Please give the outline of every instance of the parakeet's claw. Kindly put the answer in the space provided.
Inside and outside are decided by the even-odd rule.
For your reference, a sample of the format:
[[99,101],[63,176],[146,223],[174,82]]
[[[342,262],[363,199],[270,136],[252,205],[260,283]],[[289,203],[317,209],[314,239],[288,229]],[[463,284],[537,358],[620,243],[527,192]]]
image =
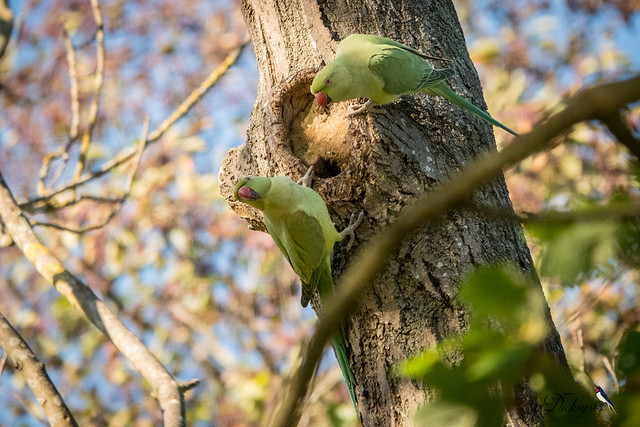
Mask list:
[[298,184],[310,188],[311,186],[312,181],[313,177],[313,164],[308,170],[304,176],[297,181],[295,182]]
[[347,236],[351,237],[346,249],[350,249],[353,243],[355,238],[354,234],[355,229],[359,226],[363,219],[364,211],[361,211],[357,219],[355,217],[355,213],[352,213],[349,225],[343,230],[339,233],[342,239],[346,238]]
[[368,111],[373,113],[382,114],[387,114],[385,109],[375,105],[375,102],[371,100],[367,100],[364,104],[353,104],[348,106],[348,110],[347,117],[351,117]]

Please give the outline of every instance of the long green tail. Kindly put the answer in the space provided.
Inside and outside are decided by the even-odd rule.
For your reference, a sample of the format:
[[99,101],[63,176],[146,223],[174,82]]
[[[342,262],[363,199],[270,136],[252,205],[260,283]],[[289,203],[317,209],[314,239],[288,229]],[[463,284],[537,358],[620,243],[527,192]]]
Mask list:
[[437,85],[422,89],[426,93],[433,95],[441,96],[453,103],[469,111],[478,117],[496,126],[501,128],[515,136],[520,136],[517,133],[493,118],[488,114],[474,105],[470,102],[456,93],[445,83],[442,82]]
[[359,418],[356,402],[355,389],[356,381],[349,365],[346,342],[343,331],[343,328],[340,328],[340,331],[332,335],[332,344],[336,357],[344,378],[346,386],[356,412]]
[[[355,392],[355,378],[349,364],[344,326],[342,324],[338,331],[332,334],[332,346],[344,378],[347,389],[357,415],[359,420],[359,414],[357,408]],[[329,258],[326,258],[317,269],[313,271],[311,280],[316,286],[324,307],[326,307],[330,302],[331,297],[335,294]]]

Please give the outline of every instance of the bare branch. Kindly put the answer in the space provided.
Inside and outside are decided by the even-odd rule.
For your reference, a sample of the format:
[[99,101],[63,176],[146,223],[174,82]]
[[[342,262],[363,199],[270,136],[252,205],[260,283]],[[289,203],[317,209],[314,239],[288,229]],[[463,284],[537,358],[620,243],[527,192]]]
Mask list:
[[[605,367],[614,380],[615,386],[617,391],[619,391],[619,387],[620,387],[618,379],[615,370],[614,366],[613,366],[608,357],[603,357],[603,363]],[[615,359],[611,359],[614,360],[614,365],[615,363]]]
[[67,62],[69,71],[70,83],[70,93],[72,118],[69,133],[69,141],[66,148],[68,150],[72,142],[78,138],[80,116],[79,105],[79,94],[75,54],[75,50],[72,44],[66,27],[63,27],[63,33],[65,44],[67,51]]
[[7,231],[3,221],[2,221],[0,217],[0,248],[5,247],[11,246],[13,244],[13,240]]
[[62,163],[52,177],[50,182],[54,185],[57,181],[68,164],[69,156],[69,151],[72,144],[78,139],[80,117],[79,94],[75,50],[70,38],[66,25],[63,24],[63,37],[67,53],[66,57],[70,81],[70,89],[71,109],[72,115],[67,145],[56,153],[49,153],[44,157],[39,176],[39,180],[37,189],[38,195],[42,196],[46,195],[45,180],[49,173],[51,161],[62,156]]
[[6,351],[5,351],[3,356],[1,360],[0,361],[0,385],[2,381],[1,382],[2,373],[4,372],[4,368],[6,364],[7,358],[8,360],[8,355]]
[[627,104],[640,99],[640,75],[624,81],[603,84],[583,90],[572,97],[565,108],[534,128],[531,132],[516,138],[500,152],[489,153],[473,162],[459,174],[438,189],[423,196],[412,206],[405,208],[396,222],[392,224],[358,253],[339,281],[335,295],[329,303],[323,319],[319,322],[307,348],[303,362],[293,377],[283,403],[276,414],[272,426],[286,426],[303,398],[320,359],[324,347],[333,331],[339,326],[359,297],[385,267],[389,254],[395,251],[403,240],[419,227],[437,219],[448,210],[464,202],[472,191],[485,182],[498,174],[505,168],[513,165],[545,147],[551,140],[579,122],[607,117]]
[[193,388],[194,388],[200,384],[200,380],[196,379],[186,381],[180,383],[179,386],[182,392],[185,392]]
[[9,43],[14,21],[12,12],[10,8],[7,0],[1,0],[0,3],[0,59],[2,59],[6,51],[6,48]]
[[174,112],[153,131],[151,133],[148,141],[153,142],[160,138],[173,124],[187,113],[219,80],[237,60],[244,49],[248,45],[249,41],[245,41],[240,46],[230,53],[220,65],[206,78],[204,82],[185,99],[174,111]]
[[[84,201],[88,201],[93,202],[100,204],[115,204],[120,202],[121,197],[106,197],[90,195],[82,195],[64,202],[55,205],[55,210],[60,210],[80,203]],[[37,207],[32,209],[31,208],[31,213],[48,212],[52,210],[52,207],[48,205],[41,205]]]
[[40,362],[28,345],[2,314],[0,312],[0,346],[4,348],[5,353],[0,372],[9,353],[16,371],[21,372],[37,400],[40,404],[50,425],[56,427],[77,426],[75,419],[53,383],[47,374],[45,365]]
[[[129,174],[127,188],[126,186],[125,193],[118,199],[98,199],[102,202],[109,201],[115,201],[116,205],[107,218],[98,223],[85,226],[79,228],[75,228],[54,223],[44,222],[35,222],[31,223],[31,227],[40,226],[44,226],[74,233],[79,234],[99,229],[107,225],[119,212],[130,193],[137,169],[138,169],[143,151],[146,146],[149,126],[149,117],[147,116],[143,127],[143,131],[140,143],[137,149],[133,166]],[[66,204],[69,205],[76,203],[72,201]]]
[[521,211],[515,213],[510,210],[474,205],[463,207],[467,210],[494,219],[525,224],[569,224],[579,222],[596,222],[608,220],[626,220],[640,217],[640,202],[636,201],[630,201],[626,203],[621,203],[576,211],[557,211],[551,210],[534,213]]
[[585,357],[584,342],[582,329],[581,328],[576,331],[575,337],[578,343],[579,347],[581,351],[581,365],[580,369],[583,374],[588,378],[592,385],[596,385],[592,378],[587,372],[586,370]]
[[104,47],[104,29],[103,20],[99,5],[97,0],[91,0],[91,5],[94,19],[97,27],[96,38],[96,66],[92,100],[89,111],[87,129],[83,133],[78,162],[73,177],[72,181],[79,180],[85,167],[88,150],[90,146],[97,119],[99,101],[103,83],[105,50]]
[[43,278],[52,285],[76,308],[84,314],[118,349],[153,387],[154,395],[158,401],[163,412],[165,426],[185,426],[184,396],[180,385],[144,345],[84,283],[70,273],[38,240],[28,222],[21,212],[3,178],[0,173],[0,215],[14,241]]
[[568,314],[560,325],[562,326],[569,325],[581,317],[583,313],[591,311],[592,309],[599,300],[603,293],[615,283],[619,280],[623,273],[623,270],[616,270],[615,272],[609,275],[597,289],[592,291],[586,296],[581,304],[569,315]]
[[[243,50],[250,42],[245,40],[240,46],[230,53],[224,61],[207,77],[205,81],[184,100],[169,117],[150,133],[147,143],[152,143],[159,139],[169,127],[182,117],[201,99],[204,94],[214,86],[226,72],[238,59]],[[126,148],[96,171],[86,174],[73,182],[62,186],[53,190],[47,195],[19,202],[20,208],[26,211],[32,211],[40,205],[48,203],[54,197],[64,192],[72,190],[93,180],[103,176],[116,167],[124,163],[136,154],[136,148]]]

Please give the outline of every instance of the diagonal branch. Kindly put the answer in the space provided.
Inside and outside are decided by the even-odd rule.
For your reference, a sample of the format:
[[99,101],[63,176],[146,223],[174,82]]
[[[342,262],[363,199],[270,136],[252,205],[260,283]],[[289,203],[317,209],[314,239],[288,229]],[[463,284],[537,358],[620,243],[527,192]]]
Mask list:
[[51,426],[58,427],[77,426],[75,419],[53,383],[47,374],[45,365],[39,361],[28,345],[2,314],[0,312],[0,347],[5,349],[5,357],[10,354],[16,370],[21,372],[37,400],[40,404]]
[[72,305],[83,313],[118,349],[153,387],[153,394],[159,402],[163,413],[165,426],[185,426],[184,386],[178,383],[144,345],[84,283],[74,276],[39,242],[27,220],[22,214],[3,178],[0,173],[0,215],[9,233],[18,247],[46,281],[55,287]]
[[640,75],[625,81],[603,84],[583,90],[572,97],[565,108],[534,128],[531,132],[516,138],[500,152],[494,152],[477,159],[460,173],[438,189],[422,196],[415,204],[404,209],[397,221],[372,240],[358,253],[339,281],[339,285],[324,317],[319,323],[309,343],[303,362],[294,375],[283,403],[276,414],[272,426],[286,426],[303,398],[313,375],[328,339],[344,319],[361,294],[385,268],[388,255],[396,251],[401,242],[416,229],[439,218],[442,214],[464,202],[472,191],[498,174],[504,169],[513,165],[545,147],[551,140],[579,122],[605,118],[629,103],[640,100]]

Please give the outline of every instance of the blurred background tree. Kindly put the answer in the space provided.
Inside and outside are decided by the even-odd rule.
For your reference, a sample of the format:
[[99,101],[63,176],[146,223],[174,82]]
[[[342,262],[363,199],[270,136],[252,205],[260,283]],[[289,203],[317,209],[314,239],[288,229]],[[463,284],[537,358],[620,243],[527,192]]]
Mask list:
[[[231,147],[241,144],[256,93],[257,71],[251,49],[246,49],[213,89],[189,113],[144,152],[130,196],[118,214],[105,227],[83,234],[37,226],[36,232],[47,248],[107,302],[171,372],[179,379],[200,378],[202,384],[187,393],[187,418],[191,425],[255,425],[277,403],[275,399],[314,321],[314,313],[300,308],[297,279],[266,234],[247,231],[245,223],[229,211],[218,190],[216,177],[222,156]],[[455,2],[472,58],[479,72],[490,113],[523,134],[568,95],[585,85],[639,71],[640,5],[637,1],[523,1],[510,4],[488,0]],[[247,37],[238,2],[146,0],[134,3],[116,0],[100,2],[104,21],[105,61],[101,96],[85,170],[96,170],[138,139],[147,113],[153,130]],[[0,63],[0,170],[19,202],[37,196],[42,159],[66,146],[73,124],[72,89],[64,31],[74,46],[81,131],[89,125],[88,113],[95,87],[96,31],[89,1],[13,1],[9,4],[15,17],[10,42]],[[63,297],[43,281],[15,246],[0,248],[0,310],[40,357],[80,425],[157,425],[163,417],[148,388],[109,342],[88,325]],[[609,247],[582,255],[593,262],[555,267],[550,260],[586,245],[582,230],[537,230],[530,239],[553,314],[576,378],[583,374],[603,387],[615,403],[619,379],[613,366],[622,334],[639,323],[637,239],[615,257]],[[547,208],[563,210],[609,203],[621,194],[638,195],[627,152],[600,125],[582,124],[567,136],[571,142],[535,155],[506,173],[515,210],[537,212]],[[330,357],[322,364],[301,423],[306,426],[356,422],[338,368]],[[42,413],[28,388],[8,362],[0,378],[0,425],[39,425]],[[76,228],[102,222],[114,205],[87,200],[64,209],[30,214],[30,219]],[[77,193],[105,198],[122,196],[129,167],[125,165],[81,188]],[[53,188],[73,175],[73,162],[55,179],[63,159],[54,159],[44,187]],[[593,239],[600,243],[613,229],[601,226]],[[81,143],[70,146],[69,158],[76,158]],[[638,130],[638,109],[628,119]],[[638,228],[628,228],[625,235],[638,235]],[[509,136],[495,132],[499,144]]]

